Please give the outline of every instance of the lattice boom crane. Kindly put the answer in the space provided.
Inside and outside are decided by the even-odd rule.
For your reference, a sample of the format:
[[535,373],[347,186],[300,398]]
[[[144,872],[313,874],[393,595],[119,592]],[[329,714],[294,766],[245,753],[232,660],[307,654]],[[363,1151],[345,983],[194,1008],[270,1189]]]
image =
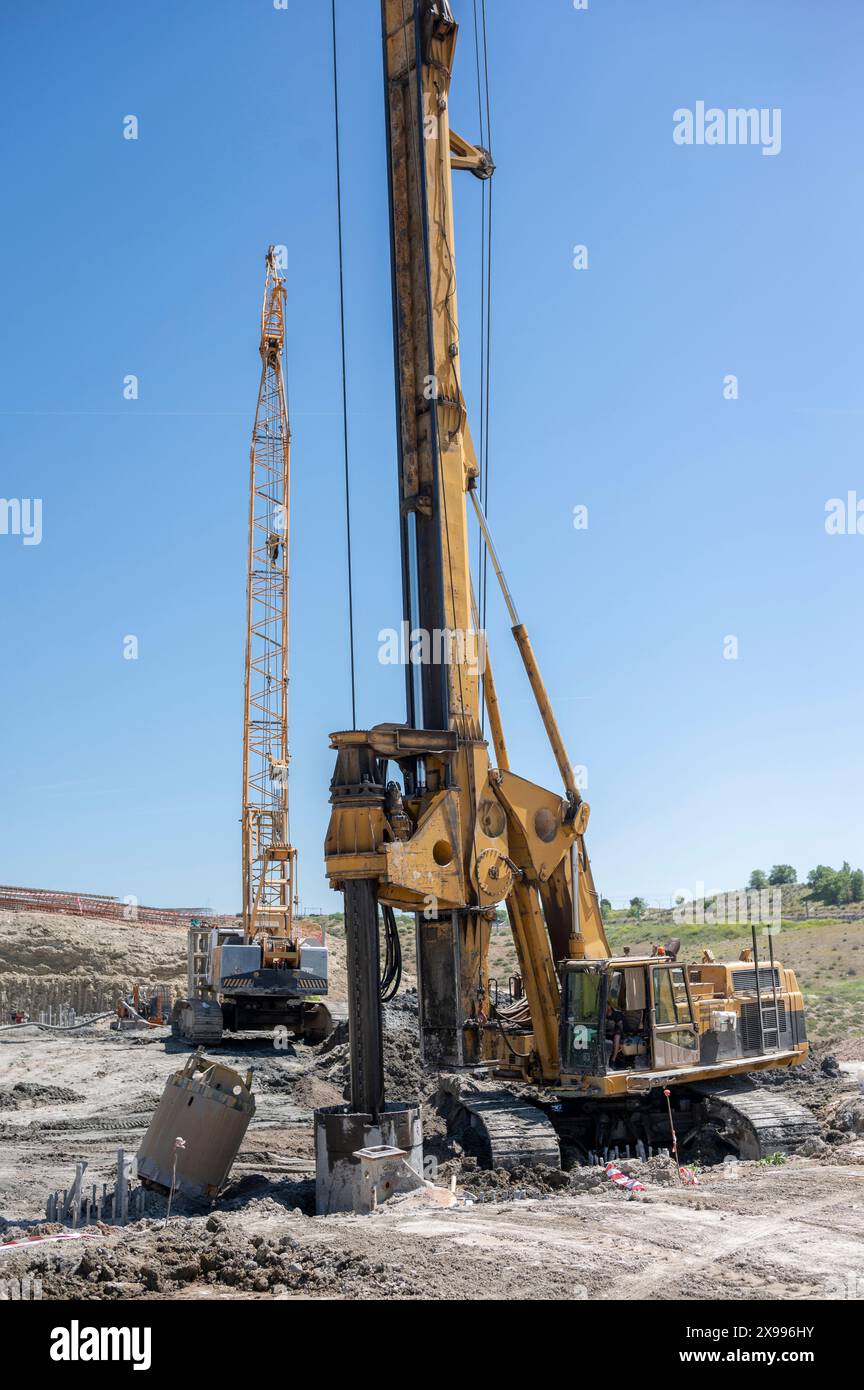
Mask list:
[[272,246],[268,252],[260,337],[261,375],[250,454],[250,478],[243,762],[242,848],[244,932],[247,938],[270,937],[270,951],[280,942],[290,942],[297,897],[297,851],[291,846],[288,789],[290,432],[283,365],[285,286]]
[[172,1022],[174,1034],[197,1044],[218,1042],[223,1032],[283,1027],[308,1041],[319,1041],[333,1028],[334,1012],[320,998],[327,993],[328,953],[323,941],[297,939],[297,853],[290,840],[288,777],[289,759],[289,689],[290,431],[284,370],[286,289],[273,246],[267,252],[259,347],[261,371],[250,453],[246,645],[243,752],[242,848],[242,930],[193,918],[189,934],[187,997],[176,1002]]

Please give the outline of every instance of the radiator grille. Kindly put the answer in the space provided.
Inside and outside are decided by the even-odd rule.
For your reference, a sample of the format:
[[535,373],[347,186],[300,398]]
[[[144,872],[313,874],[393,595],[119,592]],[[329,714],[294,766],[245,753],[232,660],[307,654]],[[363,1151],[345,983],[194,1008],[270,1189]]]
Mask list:
[[[745,969],[735,969],[733,976],[734,989],[743,991],[757,990],[756,969],[752,967]],[[759,987],[763,994],[772,992],[772,973],[773,981],[779,991],[781,985],[779,971],[775,966],[773,971],[770,966],[759,966]]]
[[[783,1043],[787,1026],[785,1005],[783,1000],[777,1000],[777,1015],[776,1024],[773,1001],[769,1003],[763,1000],[763,1026],[766,1048],[770,1050]],[[762,1049],[762,1036],[760,1031],[758,1002],[754,1001],[743,1004],[741,1012],[741,1035],[744,1053],[759,1053]],[[775,1027],[779,1030],[776,1034]]]

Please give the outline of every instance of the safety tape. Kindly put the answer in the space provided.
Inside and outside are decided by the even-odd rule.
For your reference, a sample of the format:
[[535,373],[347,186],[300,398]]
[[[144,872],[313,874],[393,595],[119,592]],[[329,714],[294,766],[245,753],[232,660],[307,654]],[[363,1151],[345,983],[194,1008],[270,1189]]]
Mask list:
[[69,1232],[53,1235],[29,1237],[17,1239],[0,1243],[0,1253],[17,1248],[30,1246],[42,1243],[59,1242],[74,1240],[99,1239],[99,1233],[89,1232]]
[[630,1192],[643,1192],[646,1190],[644,1184],[634,1178],[628,1176],[623,1173],[612,1162],[606,1163],[606,1173],[613,1183],[620,1187]]

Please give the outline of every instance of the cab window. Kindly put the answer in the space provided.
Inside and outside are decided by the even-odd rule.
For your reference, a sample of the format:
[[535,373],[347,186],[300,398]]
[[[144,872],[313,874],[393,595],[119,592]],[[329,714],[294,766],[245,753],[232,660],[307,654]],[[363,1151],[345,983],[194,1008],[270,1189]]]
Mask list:
[[683,969],[679,967],[655,967],[653,971],[653,984],[657,1027],[691,1024],[692,1020]]
[[598,1050],[602,1041],[600,1037],[600,1005],[603,976],[599,970],[578,969],[564,972],[564,1021],[565,1025],[562,1052],[562,1061],[566,1070],[589,1070],[598,1065]]
[[655,968],[653,973],[654,977],[653,981],[656,1025],[661,1026],[673,1025],[676,1021],[671,977],[669,969],[664,968]]
[[683,968],[675,967],[670,970],[673,999],[675,1010],[675,1021],[682,1024],[692,1023],[692,1017]]

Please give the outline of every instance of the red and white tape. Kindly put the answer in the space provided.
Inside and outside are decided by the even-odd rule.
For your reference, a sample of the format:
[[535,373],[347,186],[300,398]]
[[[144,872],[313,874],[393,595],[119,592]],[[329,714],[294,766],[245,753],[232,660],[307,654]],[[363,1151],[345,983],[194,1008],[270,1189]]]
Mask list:
[[644,1185],[637,1179],[628,1176],[621,1172],[611,1161],[606,1164],[606,1173],[613,1183],[629,1192],[643,1192],[646,1190]]
[[26,1237],[0,1243],[0,1253],[17,1248],[27,1247],[43,1243],[60,1242],[75,1240],[99,1239],[98,1233],[90,1232],[70,1232],[44,1236]]

